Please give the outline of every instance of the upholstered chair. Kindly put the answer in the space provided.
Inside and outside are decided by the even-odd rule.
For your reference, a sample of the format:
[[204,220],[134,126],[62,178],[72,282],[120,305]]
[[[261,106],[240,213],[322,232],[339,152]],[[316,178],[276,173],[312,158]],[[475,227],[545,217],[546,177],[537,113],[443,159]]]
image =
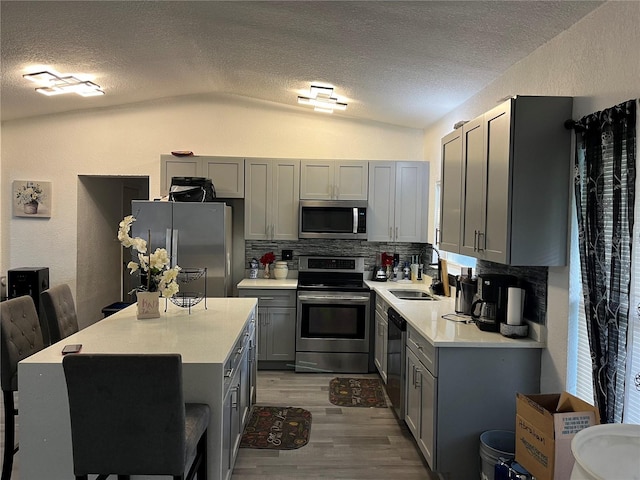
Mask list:
[[50,343],[52,344],[71,335],[79,330],[77,316],[75,306],[70,287],[66,284],[61,284],[50,288],[40,293],[48,327]]
[[15,406],[14,394],[18,389],[18,362],[43,349],[45,345],[44,343],[39,319],[33,299],[29,296],[20,296],[0,303],[1,371],[1,385],[3,393],[5,426],[3,463],[1,480],[10,480],[13,466],[13,458],[18,449],[15,445],[15,416],[19,413]]
[[[206,479],[206,435],[210,413],[209,406],[204,404],[185,404],[183,397],[181,356],[176,354],[85,354],[69,354],[63,358],[63,367],[67,385],[70,412],[75,480],[86,480],[90,474],[97,474],[99,479],[105,479],[112,473],[120,479],[128,479],[130,475],[171,475],[175,479]],[[190,462],[189,473],[184,476]]]

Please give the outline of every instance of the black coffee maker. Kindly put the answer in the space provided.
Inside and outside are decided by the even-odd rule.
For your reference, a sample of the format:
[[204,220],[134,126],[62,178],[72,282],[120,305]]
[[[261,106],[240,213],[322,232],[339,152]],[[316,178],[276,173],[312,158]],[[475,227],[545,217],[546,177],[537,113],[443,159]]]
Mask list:
[[507,294],[509,286],[516,286],[518,283],[517,277],[511,275],[497,274],[484,274],[478,276],[478,288],[476,296],[471,309],[471,315],[480,330],[496,332],[500,331],[500,323],[506,322],[507,304]]

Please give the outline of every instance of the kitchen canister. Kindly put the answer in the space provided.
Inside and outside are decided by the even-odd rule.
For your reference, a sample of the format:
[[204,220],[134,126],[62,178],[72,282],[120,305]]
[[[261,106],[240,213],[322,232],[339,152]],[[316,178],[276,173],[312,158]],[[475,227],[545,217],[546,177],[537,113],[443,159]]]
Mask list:
[[286,279],[288,274],[288,265],[286,261],[276,261],[275,266],[273,271],[274,275],[277,280]]

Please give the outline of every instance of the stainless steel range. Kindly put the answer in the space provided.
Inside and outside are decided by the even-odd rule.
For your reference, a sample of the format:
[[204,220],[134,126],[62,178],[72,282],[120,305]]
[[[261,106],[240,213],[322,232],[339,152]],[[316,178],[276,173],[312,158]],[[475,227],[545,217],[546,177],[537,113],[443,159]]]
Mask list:
[[364,257],[324,257],[302,256],[299,259],[299,269],[297,295],[296,363],[295,370],[299,372],[334,372],[367,373],[369,368],[371,294],[364,282]]

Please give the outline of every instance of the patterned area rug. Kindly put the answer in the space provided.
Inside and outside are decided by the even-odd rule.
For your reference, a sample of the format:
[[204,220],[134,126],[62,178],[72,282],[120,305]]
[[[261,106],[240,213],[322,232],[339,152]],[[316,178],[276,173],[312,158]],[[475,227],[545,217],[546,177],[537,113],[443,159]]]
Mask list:
[[330,402],[335,405],[347,407],[367,407],[386,408],[387,404],[382,384],[380,380],[375,378],[370,379],[364,378],[341,378],[337,377],[330,381],[329,398]]
[[309,439],[312,416],[310,412],[301,408],[289,407],[254,406],[251,416],[245,428],[240,446],[245,448],[286,450],[300,448],[307,444]]

